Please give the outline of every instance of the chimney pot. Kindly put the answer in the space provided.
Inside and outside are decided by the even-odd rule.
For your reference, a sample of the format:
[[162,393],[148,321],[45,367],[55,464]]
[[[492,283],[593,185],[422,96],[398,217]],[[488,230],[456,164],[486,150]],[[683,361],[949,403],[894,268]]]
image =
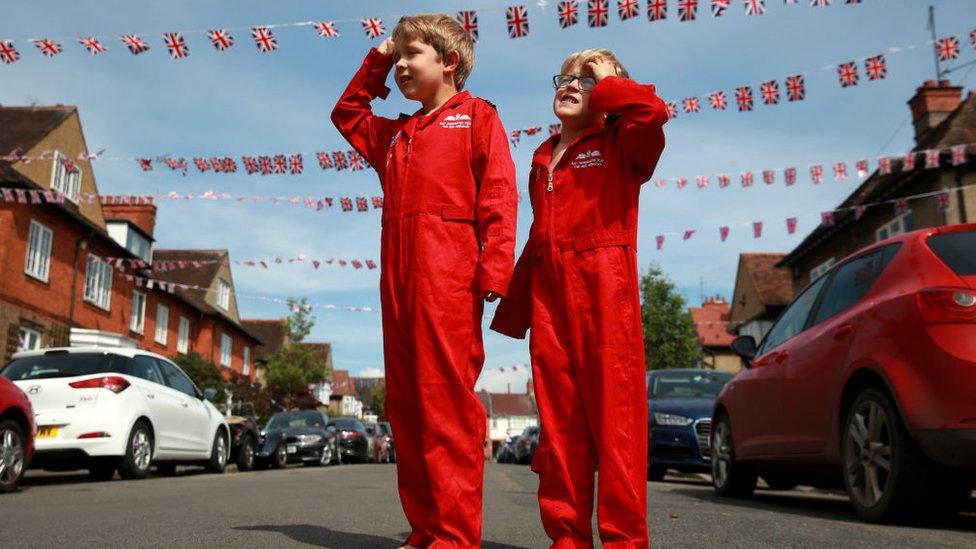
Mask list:
[[908,102],[912,115],[916,143],[920,142],[929,131],[937,126],[959,107],[962,101],[962,87],[952,86],[948,80],[942,80],[937,85],[935,81],[927,80],[917,89],[916,93]]

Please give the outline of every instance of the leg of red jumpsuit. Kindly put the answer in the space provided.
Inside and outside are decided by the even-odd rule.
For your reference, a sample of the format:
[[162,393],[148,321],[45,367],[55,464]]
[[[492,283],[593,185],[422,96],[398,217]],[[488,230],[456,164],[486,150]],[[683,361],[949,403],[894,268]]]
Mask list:
[[545,531],[553,541],[552,548],[593,548],[592,519],[596,456],[583,408],[580,391],[586,389],[578,385],[568,346],[570,336],[564,316],[565,309],[558,286],[543,276],[533,276],[530,346],[535,391],[540,417],[540,442],[531,467],[539,476],[538,496],[542,521]]
[[581,353],[578,381],[587,390],[582,393],[587,420],[598,452],[597,516],[601,541],[606,548],[646,548],[648,544],[646,511],[647,421],[646,386],[642,330],[637,282],[636,260],[632,248],[616,246],[599,248],[571,256],[575,265],[567,270],[572,294],[575,328]]

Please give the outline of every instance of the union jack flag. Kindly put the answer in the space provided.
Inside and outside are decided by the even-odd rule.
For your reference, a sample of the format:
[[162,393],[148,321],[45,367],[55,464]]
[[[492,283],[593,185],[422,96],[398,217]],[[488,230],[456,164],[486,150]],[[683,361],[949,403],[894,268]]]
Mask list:
[[964,164],[966,159],[966,145],[956,145],[951,148],[952,162],[952,166],[958,166]]
[[696,179],[696,183],[699,189],[700,188],[704,188],[708,186],[709,184],[709,177],[707,176],[698,176]]
[[560,27],[564,29],[577,24],[578,22],[578,2],[575,0],[560,1],[557,7]]
[[765,0],[744,0],[745,6],[745,11],[746,15],[751,15],[755,16],[762,15],[766,13]]
[[219,157],[211,157],[210,162],[214,171],[217,172],[222,172],[224,171],[223,167],[223,163]]
[[257,172],[258,168],[257,163],[253,157],[249,156],[243,156],[242,159],[247,174],[253,174]]
[[64,50],[60,44],[48,39],[39,39],[32,41],[37,48],[46,56],[53,57]]
[[529,23],[526,8],[522,5],[517,5],[506,8],[506,16],[509,38],[519,38],[527,36],[529,32]]
[[902,160],[902,165],[903,171],[910,171],[914,170],[916,157],[914,152],[910,152],[905,154]]
[[940,151],[935,149],[931,150],[925,150],[925,169],[934,169],[939,167],[940,163]]
[[471,38],[473,42],[477,42],[479,37],[478,23],[476,11],[462,11],[457,13],[456,18]]
[[868,160],[864,159],[856,161],[856,170],[858,178],[862,179],[866,177],[869,171],[869,167]]
[[371,39],[374,39],[386,33],[386,29],[380,18],[367,18],[360,21],[367,37]]
[[10,41],[0,41],[0,59],[2,59],[5,64],[12,64],[20,59],[21,55]]
[[740,178],[742,187],[750,187],[753,183],[753,179],[754,177],[752,172],[740,172]]
[[[352,201],[349,197],[344,197],[340,199],[340,203],[341,207],[344,212],[352,211],[353,207]],[[343,260],[339,260],[340,265],[344,266],[346,262]]]
[[271,30],[267,27],[255,27],[250,30],[257,48],[260,52],[270,52],[278,49],[278,44]]
[[107,48],[101,44],[98,40],[93,37],[84,37],[78,39],[79,43],[84,47],[90,51],[94,55],[96,55],[107,51]]
[[336,151],[332,153],[333,166],[334,166],[336,170],[341,171],[347,168],[346,155],[341,151]]
[[678,189],[682,189],[686,187],[687,183],[687,179],[683,177],[676,179],[676,185]]
[[317,152],[316,156],[321,169],[326,170],[333,166],[332,165],[329,154],[328,152]]
[[697,16],[698,0],[678,0],[677,4],[678,8],[678,15],[679,21],[691,21],[695,20]]
[[353,171],[358,171],[362,170],[366,168],[366,164],[365,160],[358,152],[354,150],[349,150],[348,155],[349,165]]
[[960,55],[960,42],[958,36],[950,36],[937,40],[935,47],[939,61],[945,61],[957,59]]
[[609,0],[588,0],[588,26],[592,28],[601,27],[605,27],[608,21],[609,7]]
[[878,161],[879,163],[879,175],[886,175],[891,173],[891,157],[879,157]]
[[205,172],[209,170],[210,166],[207,159],[202,157],[198,157],[193,160],[195,165],[200,172]]
[[621,20],[627,20],[638,16],[640,12],[639,0],[618,0],[617,5],[618,15]]
[[376,209],[382,209],[384,204],[383,197],[377,196],[373,196],[375,197],[372,197],[373,208]]
[[289,170],[291,174],[301,174],[303,171],[303,158],[301,154],[292,154],[289,160]]
[[750,86],[736,88],[736,99],[739,111],[751,111],[753,108],[753,94]]
[[169,33],[164,33],[164,41],[170,54],[173,59],[181,59],[187,57],[189,53],[188,47],[183,37],[181,32],[171,32]]
[[903,198],[898,198],[894,202],[896,214],[900,215],[904,214],[908,212],[908,206],[907,199]]
[[207,35],[215,48],[219,51],[225,51],[234,44],[234,38],[230,35],[228,31],[221,29],[213,29],[208,31]]
[[727,99],[726,95],[724,91],[717,91],[709,95],[709,102],[711,106],[714,110],[725,110],[727,107]]
[[813,165],[810,169],[811,178],[814,184],[818,184],[822,182],[823,176],[823,170],[822,166],[818,165]]
[[667,0],[648,0],[647,9],[648,20],[653,22],[663,20],[667,18]]
[[795,234],[797,226],[797,217],[786,218],[786,222],[788,234]]
[[341,35],[333,23],[328,21],[321,21],[316,23],[314,27],[317,33],[321,37],[337,37]]
[[847,179],[847,168],[846,163],[842,162],[836,162],[833,167],[834,177],[836,181],[842,181]]
[[724,188],[729,186],[730,182],[730,176],[727,174],[719,174],[718,177],[719,184],[720,188]]
[[561,131],[561,124],[556,123],[558,124],[553,124],[549,125],[549,132],[550,136],[552,136],[560,133]]
[[728,226],[723,226],[719,228],[720,234],[720,238],[722,242],[725,242],[728,237],[729,233],[729,229],[730,230]]
[[768,185],[775,184],[775,170],[763,170],[762,175],[763,181]]
[[731,0],[711,0],[711,4],[712,12],[713,17],[719,17],[723,16],[726,12],[730,4]]
[[700,103],[698,97],[691,97],[683,100],[683,108],[686,113],[696,113],[700,111]]
[[780,103],[780,92],[778,83],[774,79],[761,84],[760,91],[764,105],[775,105]]
[[845,88],[857,85],[859,82],[859,75],[856,63],[852,61],[843,63],[838,66],[838,75],[841,87]]
[[762,234],[763,224],[763,222],[759,221],[753,223],[754,238],[761,238]]
[[790,186],[796,183],[796,168],[792,167],[784,169],[784,179],[787,186]]
[[865,71],[869,80],[877,80],[886,78],[887,72],[886,61],[884,55],[875,55],[877,56],[870,57],[865,60]]
[[521,135],[521,129],[515,129],[511,131],[509,137],[510,141],[513,146],[517,146],[519,143]]
[[274,163],[274,173],[279,174],[284,174],[288,170],[288,166],[287,159],[285,155],[275,155],[273,159]]
[[663,247],[665,240],[665,235],[656,235],[655,237],[656,245],[656,249],[660,251]]
[[688,240],[693,236],[696,231],[692,229],[690,230],[686,230],[684,231],[683,240]]
[[971,43],[972,48],[976,51],[976,30],[972,30],[969,35]]
[[811,6],[820,7],[828,6],[832,4],[832,0],[810,0],[810,4]]
[[666,107],[669,115],[669,119],[673,119],[677,117],[678,113],[678,109],[677,104],[674,100],[666,102]]
[[235,173],[237,169],[237,165],[233,158],[229,157],[225,157],[223,161],[223,171],[229,173]]
[[803,76],[798,74],[787,77],[785,86],[787,91],[788,101],[799,101],[805,99],[805,81]]
[[137,160],[141,169],[147,172],[153,170],[152,164],[152,160],[149,158],[138,158]]
[[272,162],[271,157],[264,155],[258,157],[258,162],[260,167],[260,171],[262,175],[266,175],[271,174],[273,170]]
[[150,48],[149,44],[136,35],[124,35],[120,38],[134,56],[148,51]]
[[948,209],[949,205],[949,192],[941,192],[937,197],[937,205],[940,210],[944,210]]
[[[356,203],[357,211],[363,212],[368,211],[368,200],[364,197],[356,197]],[[350,262],[356,269],[362,268],[362,263],[358,260],[355,259]]]

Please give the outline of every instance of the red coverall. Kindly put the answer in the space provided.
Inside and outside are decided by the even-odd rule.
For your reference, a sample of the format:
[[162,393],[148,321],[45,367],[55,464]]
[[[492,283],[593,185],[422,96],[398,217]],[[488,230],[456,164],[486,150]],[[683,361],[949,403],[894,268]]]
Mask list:
[[391,120],[373,114],[369,103],[377,97],[385,98],[390,90],[383,84],[395,61],[372,48],[333,110],[332,120],[342,134],[379,173],[384,196],[381,239],[381,296],[386,384],[386,407],[396,439],[398,484],[402,506],[413,531],[405,542],[415,546],[444,547],[478,547],[481,539],[482,490],[486,413],[473,389],[484,362],[482,333],[483,291],[506,295],[513,268],[518,196],[514,168],[504,128],[491,104],[462,91],[430,115],[415,114]]
[[548,170],[557,135],[537,148],[531,168],[529,190],[534,217],[527,245],[516,265],[508,295],[497,309],[491,329],[521,339],[531,327],[530,351],[541,424],[541,438],[531,468],[541,476],[538,495],[544,528],[556,547],[592,547],[592,517],[595,468],[599,474],[597,513],[600,537],[606,547],[647,547],[646,480],[648,434],[644,353],[636,264],[636,241],[640,187],[651,176],[665,145],[662,126],[668,119],[666,104],[655,95],[655,87],[612,75],[600,81],[590,93],[589,110],[612,113],[606,122],[587,130],[567,148],[552,173]]

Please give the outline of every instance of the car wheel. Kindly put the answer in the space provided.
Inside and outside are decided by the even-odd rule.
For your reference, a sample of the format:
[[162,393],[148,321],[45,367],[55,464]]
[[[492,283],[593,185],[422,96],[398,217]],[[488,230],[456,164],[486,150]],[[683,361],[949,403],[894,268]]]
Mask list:
[[338,446],[338,444],[336,444],[334,448],[335,456],[335,462],[333,462],[337,465],[341,465],[343,462],[342,453]]
[[205,466],[206,471],[210,473],[220,474],[225,472],[227,461],[227,443],[226,438],[222,430],[218,429],[213,441],[211,456]]
[[788,475],[777,473],[767,473],[760,476],[771,490],[782,491],[787,491],[792,490],[798,486],[797,482],[791,479]]
[[287,451],[285,445],[282,444],[277,447],[271,458],[271,466],[275,469],[282,469],[286,467],[288,458],[287,455]]
[[713,430],[711,447],[712,459],[712,474],[714,491],[719,495],[726,497],[749,497],[755,489],[758,477],[754,469],[748,465],[736,460],[735,455],[734,440],[730,421],[728,416],[724,415],[719,417]]
[[118,468],[120,477],[124,479],[144,479],[147,475],[152,461],[154,446],[153,437],[149,426],[143,421],[137,421],[130,434],[126,452]]
[[667,468],[659,465],[650,465],[648,468],[648,480],[657,482],[663,480],[667,472]]
[[853,506],[860,517],[869,522],[888,521],[897,518],[916,519],[954,513],[966,501],[970,488],[926,458],[914,444],[903,424],[891,399],[881,390],[873,388],[861,392],[848,411],[842,434],[842,470],[845,485]]
[[5,420],[0,423],[0,493],[9,493],[17,490],[25,472],[25,436],[19,424],[12,420]]
[[332,463],[333,459],[333,453],[331,444],[326,443],[324,446],[322,451],[322,455],[318,464],[321,466],[326,466]]
[[161,462],[156,464],[156,469],[158,474],[162,476],[174,476],[176,473],[177,464],[174,462]]
[[254,441],[252,437],[245,435],[245,436],[240,445],[236,462],[237,469],[242,472],[254,470],[255,454]]

